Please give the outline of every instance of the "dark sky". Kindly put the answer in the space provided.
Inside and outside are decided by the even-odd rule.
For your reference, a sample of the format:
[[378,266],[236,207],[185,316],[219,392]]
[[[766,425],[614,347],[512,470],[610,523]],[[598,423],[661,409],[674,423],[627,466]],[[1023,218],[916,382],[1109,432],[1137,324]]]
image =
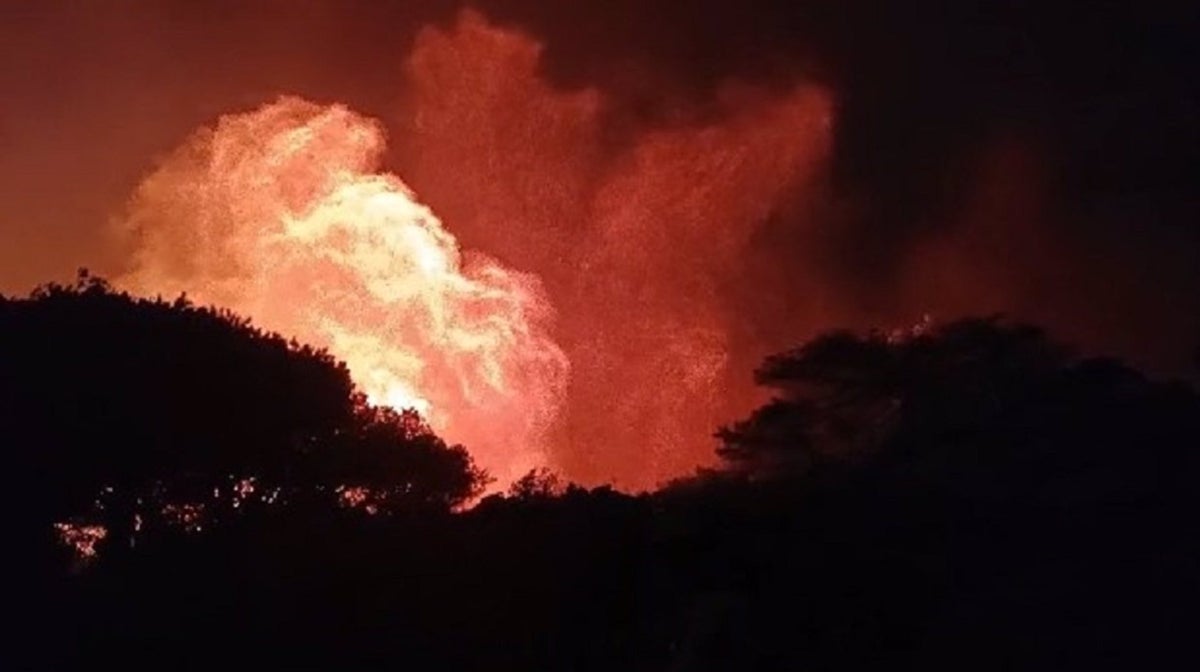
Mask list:
[[[822,325],[816,318],[791,323],[778,314],[810,310],[811,296],[824,286],[842,307],[819,314],[856,325],[903,323],[921,315],[1003,311],[1044,323],[1091,350],[1117,353],[1157,372],[1194,376],[1200,337],[1200,203],[1195,186],[1200,158],[1200,83],[1193,53],[1200,31],[1197,3],[936,0],[921,2],[710,0],[567,2],[523,0],[482,0],[470,6],[543,44],[542,76],[558,89],[603,91],[606,136],[615,147],[651,131],[724,115],[717,93],[730,80],[783,91],[803,81],[831,91],[837,121],[819,203],[805,202],[802,228],[793,208],[773,208],[745,252],[746,270],[724,282],[749,326],[747,362]],[[107,231],[141,176],[197,126],[288,92],[349,106],[384,120],[395,134],[407,127],[401,69],[419,30],[426,25],[452,26],[461,2],[4,2],[0,23],[0,291],[17,292],[49,279],[68,277],[79,265],[116,275],[126,263],[126,251]],[[449,187],[414,170],[413,185],[440,212],[455,213]],[[458,233],[464,243],[504,257],[514,255],[466,224]],[[394,143],[389,167],[409,178],[403,139]],[[811,221],[826,222],[814,239]]]

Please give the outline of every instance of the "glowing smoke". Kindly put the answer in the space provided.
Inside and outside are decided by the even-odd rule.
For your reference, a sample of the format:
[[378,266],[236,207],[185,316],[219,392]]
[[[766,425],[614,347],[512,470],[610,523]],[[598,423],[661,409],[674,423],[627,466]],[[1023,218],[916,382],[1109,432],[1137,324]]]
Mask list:
[[[7,208],[0,224],[0,290],[18,292],[84,265],[116,277],[129,262],[124,245],[107,245],[94,224],[123,201],[148,160],[219,114],[283,90],[345,103],[381,118],[391,132],[383,164],[416,190],[465,248],[485,251],[509,267],[537,273],[559,313],[555,338],[572,361],[569,388],[549,444],[551,466],[576,479],[648,486],[712,457],[711,428],[743,413],[720,404],[747,402],[749,372],[761,357],[826,328],[907,324],[928,311],[939,317],[1002,311],[1039,323],[1095,352],[1118,354],[1162,374],[1197,376],[1194,355],[1200,324],[1193,143],[1179,133],[1195,117],[1194,68],[1177,46],[1191,43],[1186,21],[1158,21],[1154,40],[1122,10],[1077,21],[1072,13],[1022,7],[983,23],[968,3],[936,20],[899,7],[882,19],[872,3],[835,3],[826,11],[795,11],[794,3],[587,3],[470,1],[487,12],[447,16],[463,3],[311,3],[313,11],[282,11],[273,3],[240,3],[206,19],[145,3],[116,14],[93,2],[28,13],[0,28],[11,94],[0,121],[0,191]],[[218,290],[245,306],[243,248],[218,234],[240,228],[212,221],[213,232],[175,230],[179,245],[158,244],[155,272],[170,283],[144,290],[221,299]],[[1115,34],[1129,34],[1137,57],[1110,48]],[[388,350],[392,368],[403,370],[412,351]],[[206,288],[187,281],[192,264],[203,266]]]
[[[622,104],[598,89],[561,90],[542,75],[542,44],[527,34],[493,25],[477,13],[467,11],[450,30],[428,27],[418,35],[406,66],[399,163],[465,241],[541,275],[561,314],[561,341],[573,364],[565,426],[555,447],[557,464],[569,477],[595,483],[615,478],[618,487],[646,488],[712,459],[712,430],[739,412],[731,409],[752,394],[749,371],[768,350],[736,342],[735,333],[749,317],[738,295],[749,291],[743,268],[748,248],[766,221],[793,201],[812,192],[831,149],[833,105],[828,91],[814,85],[773,92],[729,82],[708,110],[680,104],[675,122],[650,125],[628,119]],[[808,263],[795,263],[789,272],[804,276]],[[784,315],[765,318],[777,325]]]
[[[418,35],[399,79],[404,94],[388,159],[451,224],[453,237],[395,176],[376,174],[386,149],[379,126],[345,109],[286,99],[249,114],[228,116],[194,136],[138,188],[126,224],[136,237],[134,270],[122,283],[146,293],[190,292],[195,299],[233,308],[266,327],[324,346],[348,363],[356,381],[380,403],[416,406],[450,439],[463,442],[502,481],[544,462],[573,480],[642,489],[712,459],[711,432],[753,393],[748,370],[765,351],[736,341],[746,251],[764,223],[813,187],[830,151],[833,107],[829,93],[816,85],[771,92],[730,82],[708,110],[682,106],[676,122],[649,126],[632,121],[600,90],[560,91],[540,74],[542,45],[525,33],[492,25],[478,13],[466,11],[451,30],[428,27]],[[559,311],[558,348],[548,336],[548,306],[538,282],[505,266],[536,272]],[[455,235],[501,261],[459,256]]]
[[140,293],[169,295],[184,292],[199,302],[217,304],[252,317],[260,326],[325,347],[347,364],[355,380],[373,402],[419,409],[437,430],[469,446],[478,461],[503,483],[545,460],[546,433],[559,408],[567,378],[567,360],[549,335],[550,309],[536,278],[510,270],[483,255],[463,254],[454,238],[397,176],[377,172],[385,141],[381,126],[340,106],[322,106],[296,98],[285,98],[254,111],[222,117],[215,126],[198,131],[137,188],[123,224],[136,246],[133,268],[118,284]]

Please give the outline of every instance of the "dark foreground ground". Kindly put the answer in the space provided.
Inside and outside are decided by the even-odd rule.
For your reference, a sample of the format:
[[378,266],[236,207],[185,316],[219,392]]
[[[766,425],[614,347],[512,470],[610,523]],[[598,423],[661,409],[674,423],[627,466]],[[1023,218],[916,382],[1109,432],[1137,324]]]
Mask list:
[[419,520],[382,520],[351,513],[345,519],[248,521],[210,534],[180,534],[125,552],[116,549],[74,574],[41,576],[35,588],[41,597],[19,620],[24,664],[46,669],[150,669],[662,670],[967,669],[1188,669],[1192,660],[1199,583],[1193,517],[1162,502],[997,507],[985,501],[886,490],[881,484],[865,483],[800,496],[787,487],[715,485],[636,499],[604,490],[489,502],[467,514]]

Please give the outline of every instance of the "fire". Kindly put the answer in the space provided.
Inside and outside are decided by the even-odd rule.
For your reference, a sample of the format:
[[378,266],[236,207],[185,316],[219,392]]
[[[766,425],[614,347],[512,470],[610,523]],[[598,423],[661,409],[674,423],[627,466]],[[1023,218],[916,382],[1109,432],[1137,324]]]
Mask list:
[[73,551],[79,560],[90,560],[96,557],[98,552],[97,547],[107,536],[107,529],[102,526],[60,522],[53,525],[60,543]]
[[567,359],[550,335],[552,312],[537,277],[510,269],[485,256],[464,252],[436,215],[395,175],[378,171],[386,140],[380,125],[339,105],[325,106],[289,96],[250,112],[223,116],[214,126],[198,131],[140,184],[121,225],[136,245],[131,269],[118,283],[137,293],[169,295],[184,292],[199,302],[220,305],[252,318],[260,326],[324,347],[346,363],[355,381],[373,403],[419,410],[436,430],[465,445],[502,485],[546,461],[545,437],[563,399],[568,371]]
[[[547,78],[543,44],[535,37],[465,9],[452,26],[430,25],[418,32],[396,78],[400,92],[390,164],[409,181],[379,170],[386,146],[382,126],[343,107],[285,98],[251,112],[229,115],[195,134],[138,187],[122,225],[133,244],[132,270],[119,283],[137,292],[169,295],[185,291],[201,302],[227,306],[268,328],[327,348],[347,365],[373,403],[416,409],[445,437],[465,444],[502,487],[534,467],[548,466],[575,482],[644,489],[713,460],[711,430],[752,406],[755,393],[746,372],[776,346],[759,323],[822,315],[830,301],[806,263],[760,264],[755,259],[776,259],[772,221],[818,212],[833,135],[835,106],[831,91],[805,82],[780,91],[730,80],[705,103],[679,101],[677,112],[651,121],[628,116],[620,90],[563,87]],[[817,290],[803,306],[760,288],[780,283]],[[495,258],[465,251],[427,204],[445,214],[459,236]],[[820,246],[825,239],[806,223],[800,239]],[[564,311],[552,335],[549,295]]]

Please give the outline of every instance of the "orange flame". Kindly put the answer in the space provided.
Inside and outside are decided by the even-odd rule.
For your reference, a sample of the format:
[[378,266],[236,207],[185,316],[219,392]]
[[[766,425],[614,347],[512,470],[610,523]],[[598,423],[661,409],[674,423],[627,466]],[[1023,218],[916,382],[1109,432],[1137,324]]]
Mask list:
[[551,310],[537,277],[513,271],[482,255],[462,253],[455,238],[398,177],[377,171],[386,140],[380,125],[339,105],[325,106],[289,96],[251,112],[224,116],[212,127],[198,131],[137,188],[121,225],[136,243],[132,270],[117,282],[135,292],[167,295],[184,292],[197,301],[220,305],[253,318],[260,326],[324,347],[347,364],[356,383],[373,403],[419,410],[436,430],[465,445],[502,485],[545,461],[545,437],[563,398],[568,370],[566,357],[550,336]]

